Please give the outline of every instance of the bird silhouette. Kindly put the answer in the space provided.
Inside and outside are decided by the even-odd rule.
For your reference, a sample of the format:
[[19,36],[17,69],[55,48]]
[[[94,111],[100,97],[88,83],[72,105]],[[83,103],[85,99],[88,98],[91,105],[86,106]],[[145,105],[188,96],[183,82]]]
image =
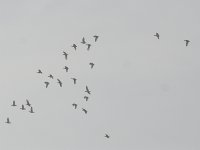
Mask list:
[[87,49],[89,52],[91,45],[92,44],[86,44],[87,45]]
[[11,106],[17,106],[14,100]]
[[63,51],[63,56],[64,54],[66,61],[68,57],[68,54],[67,53]]
[[11,124],[10,119],[8,117],[5,123],[10,124]]
[[42,74],[42,71],[39,69],[37,73]]
[[86,91],[85,92],[89,94],[91,94],[91,92],[88,87],[87,85],[86,87]]
[[23,110],[26,110],[23,104],[22,107],[19,109]]
[[76,51],[77,46],[78,45],[74,44],[72,46]]
[[32,109],[28,112],[32,113],[36,113],[33,111],[33,107],[30,108]]
[[89,65],[91,66],[91,70],[94,66],[94,63],[90,62],[92,63],[89,63]]
[[89,98],[88,96],[84,96],[84,98],[87,102]]
[[186,45],[187,47],[190,41],[188,40],[184,40],[186,43]]
[[26,105],[30,107],[31,105],[29,101],[30,100],[26,100]]
[[61,88],[62,86],[62,82],[58,79],[56,80],[59,82],[57,82],[60,86]]
[[45,83],[45,86],[47,89],[50,83],[46,81],[47,82],[43,82]]
[[107,134],[105,134],[106,139],[107,138],[109,138],[111,137]]
[[51,73],[48,77],[52,79],[53,79],[53,75]]
[[76,84],[77,80],[76,78],[70,78],[73,80],[74,84]]
[[66,65],[63,69],[67,70],[66,71],[67,73],[69,69]]
[[158,33],[157,33],[153,36],[156,36],[159,40],[160,36]]
[[77,108],[77,104],[73,103],[72,106],[74,106],[75,110]]
[[97,42],[97,41],[99,37],[100,36],[94,35],[93,37],[95,38],[95,42]]
[[83,37],[81,42],[82,44],[86,44],[85,38]]
[[82,111],[86,114],[87,114],[87,110],[83,108],[82,107]]

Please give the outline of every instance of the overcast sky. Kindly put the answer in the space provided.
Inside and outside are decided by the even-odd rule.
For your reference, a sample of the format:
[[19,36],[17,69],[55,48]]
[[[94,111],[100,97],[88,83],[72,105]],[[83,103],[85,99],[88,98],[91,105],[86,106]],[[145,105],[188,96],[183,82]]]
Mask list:
[[[123,150],[200,150],[200,111],[199,107],[200,103],[200,66],[199,52],[200,26],[200,2],[196,0],[68,0],[12,0],[6,1],[0,0],[0,67],[1,71],[0,86],[0,149],[7,150]],[[27,106],[25,111],[20,110],[21,104],[25,104],[27,98],[32,105],[35,113],[31,115]],[[86,84],[90,89],[92,93],[87,103],[83,98]],[[85,46],[80,43],[83,35],[87,42],[92,44],[91,50],[87,51]],[[56,80],[58,77],[63,83],[63,88],[59,87]],[[69,53],[68,60],[64,60],[63,51]],[[91,71],[89,67],[89,62],[94,62],[95,66]],[[77,52],[70,46],[74,43],[78,45]],[[96,34],[100,36],[99,40],[95,43],[93,38]],[[160,35],[160,41],[153,36],[157,31]],[[69,68],[69,74],[62,69],[66,64]],[[73,85],[72,76],[77,78],[77,85]],[[77,111],[72,107],[72,103],[78,103]],[[46,90],[44,82],[49,80],[50,84]],[[17,107],[11,107],[12,100],[16,101]],[[83,114],[82,108],[88,109],[88,115]],[[10,118],[11,124],[5,124],[6,117]],[[185,47],[185,39],[190,40],[189,46]],[[43,71],[42,76],[36,73],[39,68]],[[51,73],[56,78],[52,80],[47,77]],[[104,138],[106,132],[110,135],[110,139]]]

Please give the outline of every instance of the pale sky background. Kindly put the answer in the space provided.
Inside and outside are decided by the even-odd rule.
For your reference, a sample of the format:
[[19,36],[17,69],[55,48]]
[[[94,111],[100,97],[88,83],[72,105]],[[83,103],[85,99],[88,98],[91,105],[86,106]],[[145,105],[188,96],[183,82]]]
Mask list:
[[[1,70],[0,89],[0,149],[7,150],[123,150],[200,150],[200,108],[200,67],[199,50],[200,29],[200,0],[93,0],[10,0],[6,1],[0,0],[0,66]],[[34,114],[19,109],[20,105],[25,103],[25,99],[29,99],[36,113]],[[89,53],[80,42],[83,36],[93,45]],[[63,81],[63,88],[58,87],[56,81],[46,78],[50,73]],[[88,102],[83,99],[85,86],[88,85],[92,93]],[[65,60],[62,54],[63,50],[69,53],[69,61]],[[96,34],[100,36],[99,41],[95,43],[92,36]],[[71,46],[74,42],[79,46],[76,53]],[[192,42],[187,48],[183,40],[188,39]],[[45,88],[44,81],[51,81],[49,89]],[[92,71],[89,67],[88,62],[94,62],[95,66]],[[73,85],[71,77],[78,78],[77,85]],[[10,117],[12,124],[5,124],[6,117]],[[160,33],[160,41],[153,36],[156,32]],[[78,103],[78,109],[74,110],[72,106],[73,102]],[[70,67],[68,74],[62,68],[66,65]],[[18,106],[14,108],[10,106],[14,99]],[[81,110],[82,106],[88,110],[87,116]],[[41,75],[36,73],[39,68],[45,73]],[[110,140],[104,137],[105,133],[111,135]]]

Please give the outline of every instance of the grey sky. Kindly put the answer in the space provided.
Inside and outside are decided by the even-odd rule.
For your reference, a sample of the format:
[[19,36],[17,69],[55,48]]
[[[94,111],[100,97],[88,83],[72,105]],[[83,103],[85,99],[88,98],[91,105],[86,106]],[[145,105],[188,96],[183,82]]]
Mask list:
[[[200,80],[199,59],[200,19],[199,0],[170,0],[166,1],[156,0],[64,0],[4,1],[0,0],[0,64],[1,72],[0,87],[1,91],[0,96],[0,147],[4,150],[85,150],[183,150],[200,150],[200,137],[199,100],[200,96],[199,91]],[[19,107],[26,99],[30,100],[34,108],[35,114],[21,111],[18,107],[14,108],[10,106],[14,99]],[[93,45],[89,53],[80,42],[83,36]],[[50,73],[63,81],[63,88],[58,87],[56,80],[51,80],[47,77]],[[85,94],[85,85],[88,85],[92,93],[87,103],[83,98]],[[69,53],[69,61],[65,60],[62,54],[63,50]],[[91,37],[96,34],[101,36],[96,44]],[[185,47],[184,39],[192,40],[189,46]],[[71,46],[75,43],[79,46],[76,53]],[[156,32],[160,33],[160,41],[153,36]],[[89,67],[89,62],[96,63],[92,71]],[[73,85],[72,77],[78,78],[77,85]],[[49,89],[45,88],[44,81],[50,81]],[[78,109],[74,110],[72,106],[74,102],[79,104]],[[44,72],[43,76],[36,74],[38,68]],[[9,116],[12,124],[8,125],[4,123]],[[104,133],[110,133],[111,139],[105,139]],[[88,110],[87,116],[81,110],[82,106]],[[63,68],[66,64],[69,68],[69,74]]]

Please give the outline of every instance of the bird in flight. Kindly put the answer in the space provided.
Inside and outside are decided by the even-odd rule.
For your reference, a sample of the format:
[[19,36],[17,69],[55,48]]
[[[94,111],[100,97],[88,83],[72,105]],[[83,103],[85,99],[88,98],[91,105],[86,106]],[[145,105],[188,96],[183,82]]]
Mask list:
[[74,44],[72,46],[76,51],[77,46],[78,45]]
[[14,100],[13,103],[11,106],[17,106]]
[[90,62],[92,63],[89,63],[89,65],[91,66],[91,70],[94,66],[94,63]]
[[10,124],[12,123],[10,121],[8,117],[5,123]]
[[59,82],[57,82],[60,86],[61,88],[62,86],[62,82],[58,79],[56,80]]
[[84,98],[87,102],[89,98],[88,96],[84,96]]
[[89,52],[91,45],[92,44],[86,44],[87,45],[87,49]]
[[77,108],[77,104],[73,103],[72,106],[74,106],[75,110]]
[[26,105],[30,107],[31,105],[29,101],[27,99],[26,102],[27,104]]
[[51,73],[48,77],[52,79],[53,79],[53,75]]
[[82,107],[82,111],[86,114],[87,114],[87,110],[83,108]]
[[156,36],[159,40],[160,36],[158,33],[157,33],[153,36]]
[[23,110],[26,110],[23,104],[22,107],[19,109]]
[[75,78],[70,78],[73,80],[74,84],[76,84],[77,79]]
[[63,56],[64,54],[66,61],[67,59],[68,54],[67,53],[63,51]]
[[42,74],[42,71],[39,69],[37,73]]
[[187,47],[190,41],[188,40],[184,40],[186,43],[186,45]]
[[46,81],[47,82],[44,82],[46,87],[47,89],[50,83]]
[[69,69],[66,65],[63,69],[67,70],[66,71],[67,73]]
[[82,44],[86,44],[85,38],[83,37],[81,42]]
[[35,113],[33,110],[32,106],[31,109],[29,112],[31,113]]
[[85,92],[89,94],[91,94],[91,92],[88,87],[87,85],[86,87],[86,91]]
[[93,37],[95,38],[95,42],[97,42],[97,41],[99,37],[100,36],[94,35]]
[[111,137],[107,134],[105,134],[106,139],[107,138],[109,138]]

